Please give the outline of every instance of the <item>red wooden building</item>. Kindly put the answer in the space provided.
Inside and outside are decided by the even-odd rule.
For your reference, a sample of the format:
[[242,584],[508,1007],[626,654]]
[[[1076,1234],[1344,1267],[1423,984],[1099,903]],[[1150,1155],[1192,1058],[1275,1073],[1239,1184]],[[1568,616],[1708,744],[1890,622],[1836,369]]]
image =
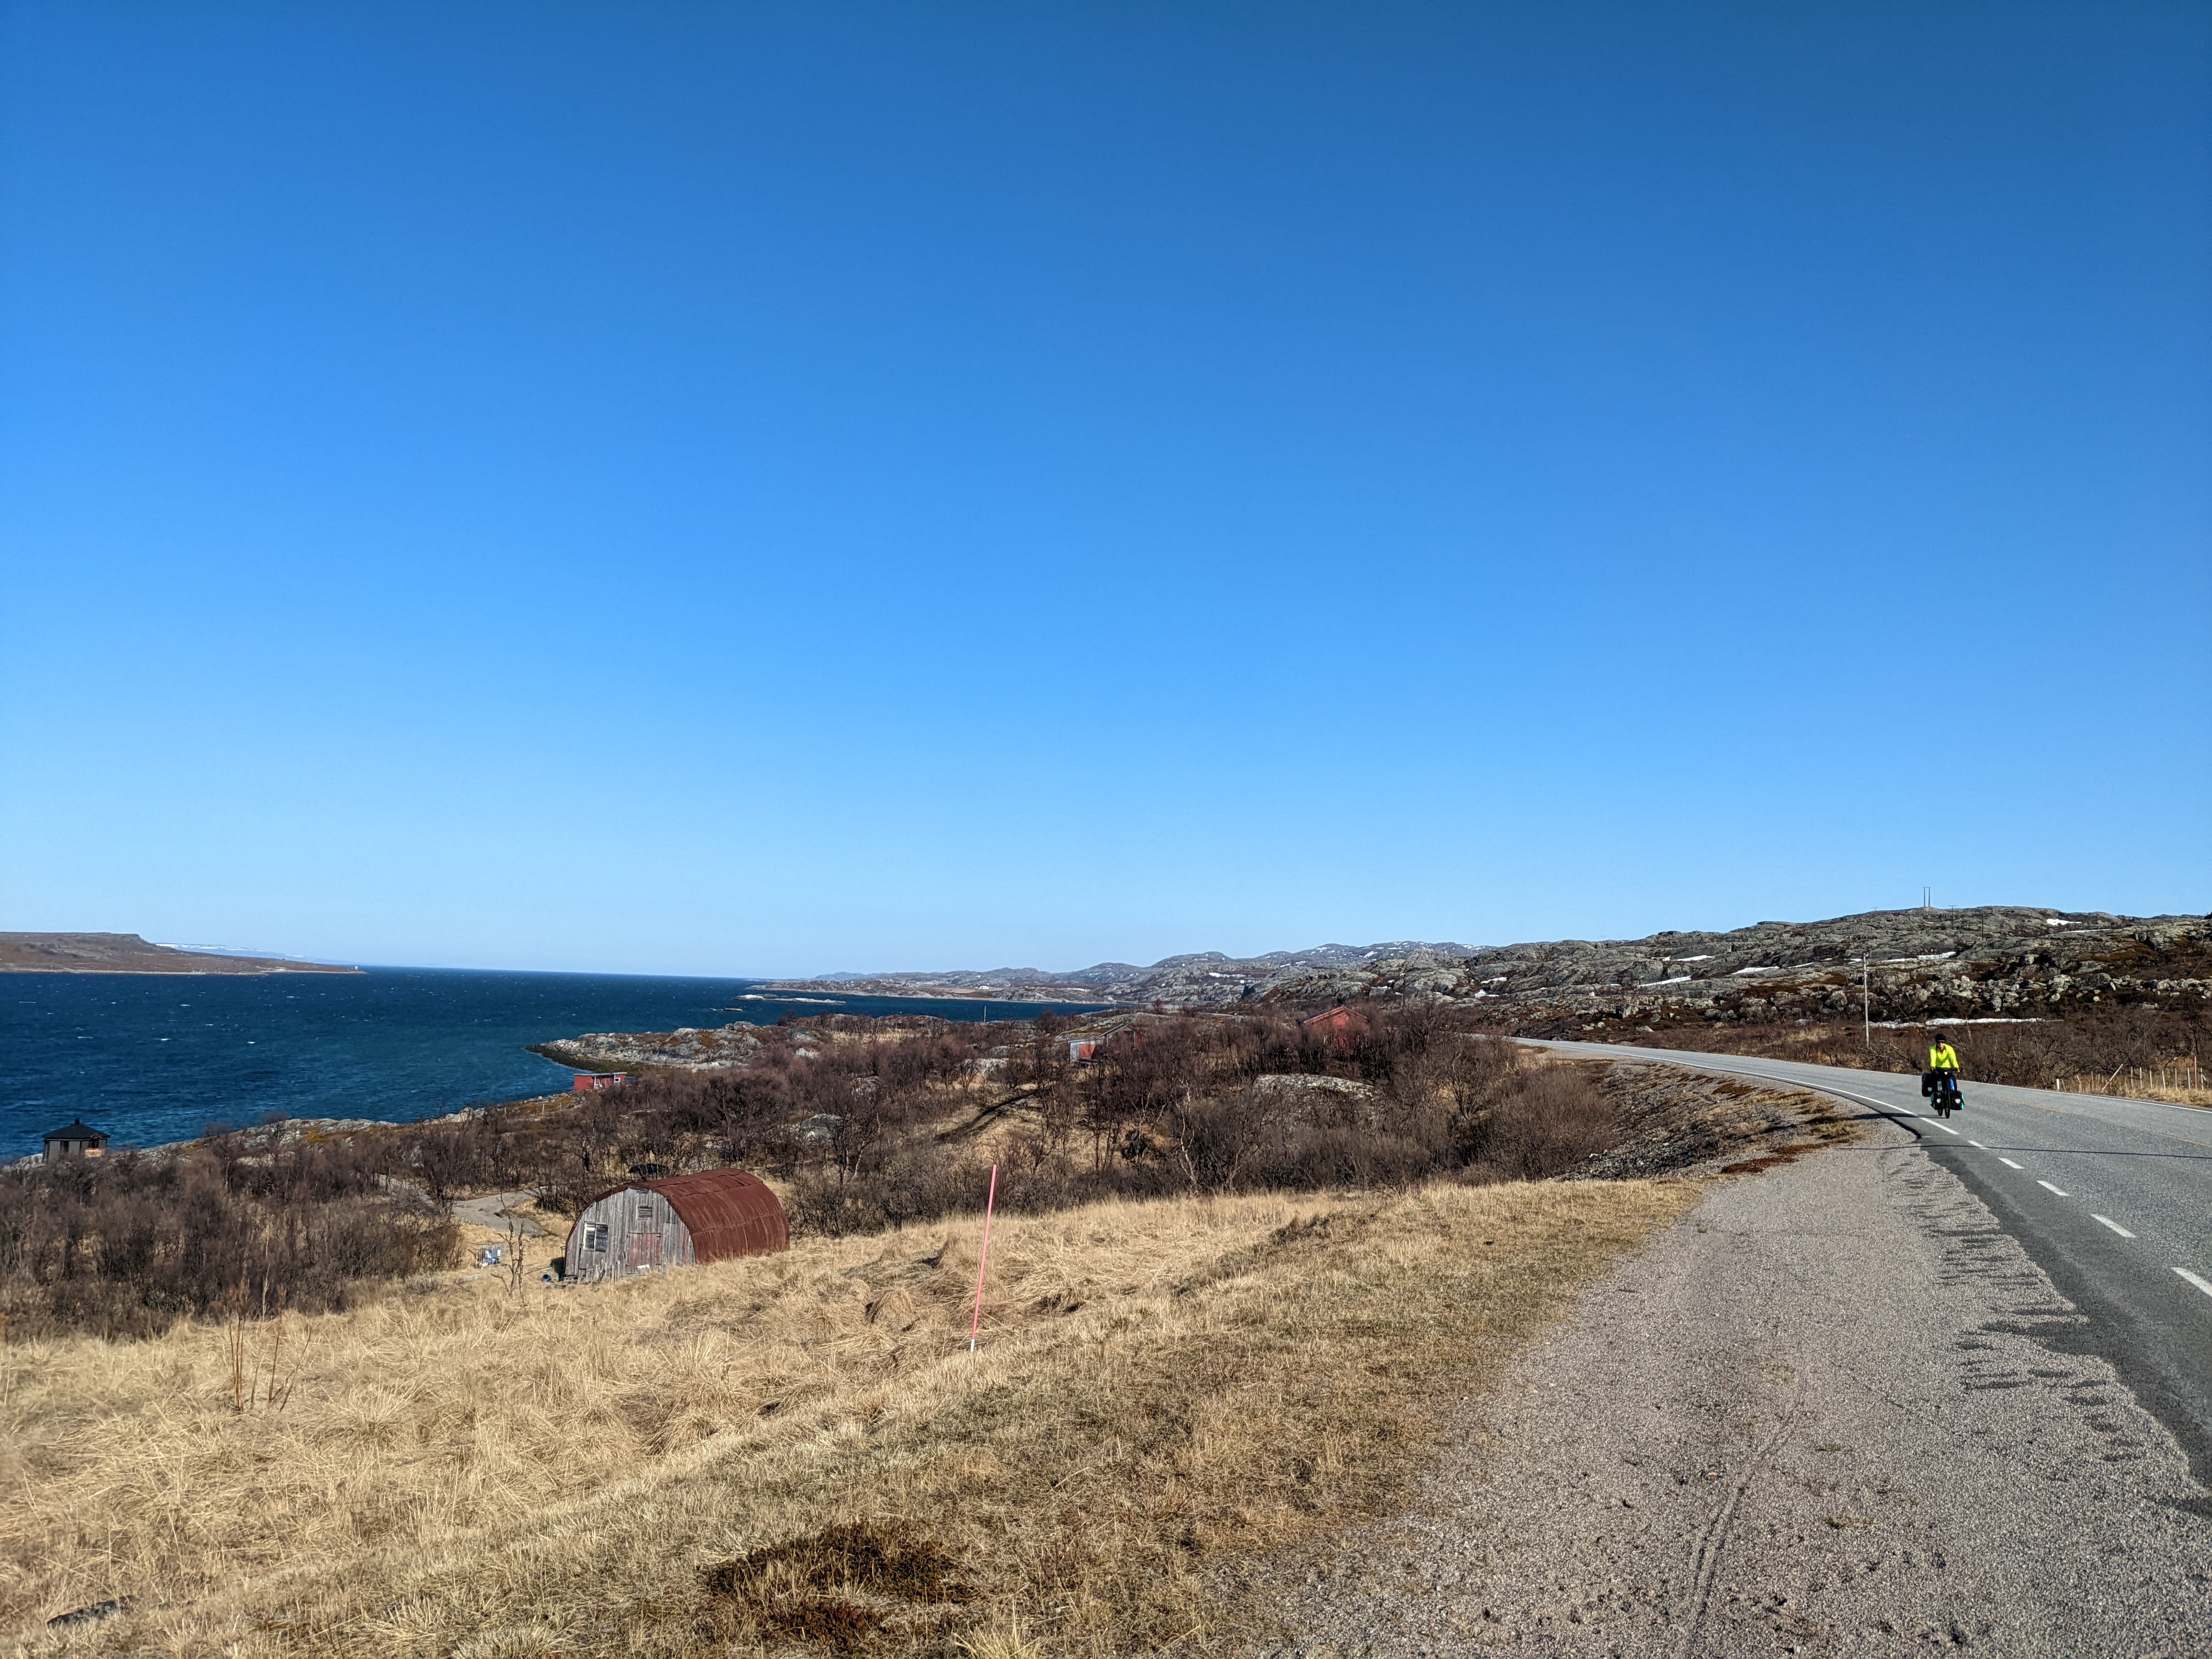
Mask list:
[[1348,1050],[1370,1027],[1364,1013],[1347,1006],[1340,1005],[1300,1021],[1301,1030],[1317,1036],[1326,1037],[1336,1050]]

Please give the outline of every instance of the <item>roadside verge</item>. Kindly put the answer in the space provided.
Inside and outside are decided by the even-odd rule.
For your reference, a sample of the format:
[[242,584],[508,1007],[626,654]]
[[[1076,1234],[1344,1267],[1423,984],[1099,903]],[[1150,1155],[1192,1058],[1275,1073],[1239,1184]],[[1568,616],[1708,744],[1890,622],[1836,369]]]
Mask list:
[[[897,1654],[963,1640],[1096,1654],[1238,1638],[1218,1591],[1240,1563],[1364,1517],[1432,1455],[1439,1419],[1425,1404],[1482,1386],[1596,1273],[1698,1200],[1687,1182],[1582,1182],[1098,1205],[1002,1223],[994,1242],[981,1354],[965,1352],[975,1228],[915,1227],[618,1285],[446,1292],[292,1322],[281,1352],[270,1329],[247,1331],[249,1370],[279,1379],[277,1398],[236,1410],[227,1333],[202,1325],[134,1346],[58,1340],[9,1348],[1,1594],[18,1638],[88,1653],[676,1655],[798,1639]],[[126,1597],[116,1617],[42,1635],[43,1619]]]
[[1364,1532],[1324,1561],[1285,1612],[1285,1651],[1378,1658],[1489,1645],[1557,1655],[1888,1653],[1973,1644],[2010,1655],[2193,1654],[2212,1623],[2212,1510],[2174,1438],[2079,1340],[2081,1316],[1974,1194],[1897,1127],[1878,1122],[1855,1145],[1713,1188],[1707,1201],[1587,1291],[1567,1323],[1522,1352],[1496,1395],[1468,1404],[1449,1452],[1399,1520]]

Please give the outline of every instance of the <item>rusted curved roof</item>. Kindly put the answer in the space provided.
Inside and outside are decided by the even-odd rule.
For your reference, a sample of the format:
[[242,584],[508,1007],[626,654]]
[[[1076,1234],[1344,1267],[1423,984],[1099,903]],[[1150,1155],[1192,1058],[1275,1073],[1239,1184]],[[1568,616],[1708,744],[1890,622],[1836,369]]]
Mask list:
[[653,1178],[640,1183],[667,1198],[690,1232],[696,1260],[702,1263],[738,1256],[779,1252],[789,1248],[789,1225],[779,1200],[760,1179],[741,1170],[727,1167],[679,1176]]
[[703,1263],[741,1256],[781,1252],[789,1247],[788,1220],[775,1194],[756,1176],[732,1166],[688,1175],[629,1181],[607,1188],[590,1200],[592,1205],[616,1193],[640,1188],[659,1193],[667,1200],[690,1233],[696,1262]]

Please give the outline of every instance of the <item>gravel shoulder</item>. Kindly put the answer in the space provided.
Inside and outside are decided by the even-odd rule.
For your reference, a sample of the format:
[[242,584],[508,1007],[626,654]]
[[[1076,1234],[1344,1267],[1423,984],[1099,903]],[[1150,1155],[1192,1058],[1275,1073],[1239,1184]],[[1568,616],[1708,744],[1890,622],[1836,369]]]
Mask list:
[[1967,1646],[2012,1656],[2204,1653],[2212,1631],[2212,1504],[2173,1438],[2094,1356],[2077,1352],[2083,1320],[1971,1191],[1894,1127],[1875,1121],[1857,1141],[1719,1185],[1703,1206],[1585,1295],[1572,1321],[1511,1364],[1502,1391],[1464,1406],[1457,1445],[1400,1517],[1341,1541],[1290,1599],[1273,1652],[1314,1656],[1413,1656],[1494,1647],[1561,1655],[1891,1654]]

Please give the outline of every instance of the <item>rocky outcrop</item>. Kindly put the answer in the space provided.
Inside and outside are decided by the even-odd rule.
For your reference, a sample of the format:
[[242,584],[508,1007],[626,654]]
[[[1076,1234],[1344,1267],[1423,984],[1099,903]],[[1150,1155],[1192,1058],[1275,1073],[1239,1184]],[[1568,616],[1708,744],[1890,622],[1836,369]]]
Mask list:
[[588,1073],[646,1069],[714,1071],[742,1069],[762,1046],[757,1027],[742,1020],[715,1029],[682,1028],[669,1033],[593,1033],[530,1047],[530,1050],[562,1065]]
[[1724,933],[1666,933],[1632,941],[1559,941],[1480,950],[1448,968],[1424,957],[1318,972],[1280,981],[1268,994],[1292,1003],[1330,1003],[1370,997],[1431,995],[1485,1005],[1486,1024],[1528,1035],[1661,1028],[1702,1020],[1754,1023],[1850,1017],[1869,1010],[1875,1020],[2042,1018],[2087,1002],[2139,1003],[2179,1006],[2212,1000],[2212,922],[2198,917],[2137,918],[2013,907],[1876,912],[1805,924],[1771,922]]
[[[1172,957],[1146,969],[1109,963],[1059,975],[1030,969],[872,976],[779,983],[772,988],[996,1001],[1090,1002],[1116,1008],[1278,1006],[1300,1009],[1371,999],[1443,998],[1478,1010],[1481,1023],[1501,1031],[1543,1036],[1653,1030],[1715,1020],[1756,1024],[1857,1016],[1869,1004],[1874,1020],[2040,1018],[2099,1002],[2183,1007],[2212,1001],[2212,922],[2203,917],[2136,918],[2021,907],[1875,912],[1808,923],[1767,922],[1726,932],[1671,932],[1623,941],[1560,940],[1475,949],[1455,945],[1331,945],[1243,959],[1213,951]],[[760,1046],[759,1029],[740,1021],[715,1031],[589,1035],[538,1047],[537,1053],[582,1069],[727,1069],[745,1065]]]
[[1560,940],[1490,947],[1399,943],[1359,947],[1329,945],[1241,959],[1214,952],[1173,957],[1146,969],[1111,963],[1060,975],[1030,969],[856,976],[780,983],[775,989],[982,1000],[1085,1002],[1122,1007],[1208,1007],[1265,1001],[1312,1006],[1367,998],[1435,997],[1484,1004],[1499,1028],[1547,1032],[1712,1019],[1771,1020],[1857,1010],[1864,962],[1875,1018],[2036,1017],[2033,1010],[2091,1000],[2203,1000],[2212,994],[2206,920],[2196,917],[2136,918],[2023,907],[1879,911],[1808,923],[1771,921],[1725,932],[1668,932],[1626,941]]

